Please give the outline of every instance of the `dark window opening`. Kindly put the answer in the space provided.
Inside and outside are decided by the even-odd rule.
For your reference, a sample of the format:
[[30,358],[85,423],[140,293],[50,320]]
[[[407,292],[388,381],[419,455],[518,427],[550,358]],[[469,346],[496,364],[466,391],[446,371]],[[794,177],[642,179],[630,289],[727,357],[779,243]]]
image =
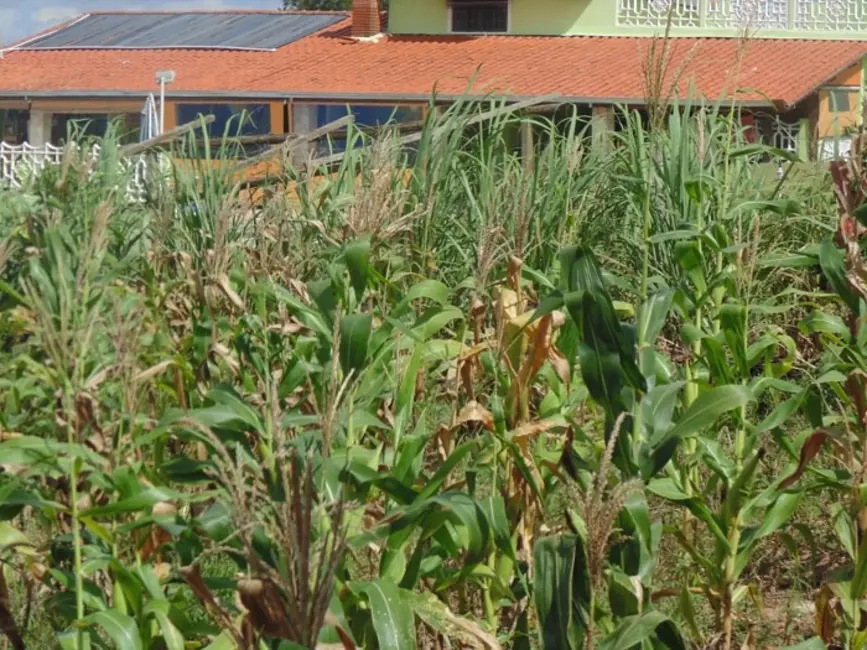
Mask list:
[[29,111],[12,109],[10,110],[0,109],[0,140],[11,145],[19,145],[26,141],[29,116]]
[[79,141],[90,138],[101,138],[106,136],[110,125],[115,125],[114,133],[122,145],[138,141],[140,136],[141,115],[137,113],[119,115],[101,114],[53,114],[51,121],[51,142],[58,146],[70,141]]
[[451,12],[451,31],[457,33],[503,33],[508,31],[509,9],[509,0],[451,0],[450,4]]
[[[271,134],[271,119],[270,104],[178,104],[176,111],[176,122],[179,126],[196,120],[201,116],[213,115],[215,120],[207,126],[207,136],[218,146],[224,138],[267,136]],[[271,146],[268,141],[261,142],[245,142],[240,145],[238,154],[253,155]]]
[[[423,109],[419,106],[371,105],[316,105],[316,129],[351,114],[354,118],[354,127],[377,127],[398,124],[404,124],[423,120]],[[346,135],[339,133],[319,141],[317,148],[320,154],[337,153],[344,151],[347,147]],[[357,140],[355,146],[361,143]]]

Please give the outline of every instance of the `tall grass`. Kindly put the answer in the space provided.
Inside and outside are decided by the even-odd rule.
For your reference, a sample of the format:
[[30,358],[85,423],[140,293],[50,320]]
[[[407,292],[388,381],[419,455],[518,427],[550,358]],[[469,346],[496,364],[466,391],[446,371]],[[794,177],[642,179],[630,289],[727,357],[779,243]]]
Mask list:
[[[530,637],[548,648],[630,648],[645,640],[656,648],[683,648],[682,627],[696,644],[754,647],[745,571],[760,540],[779,534],[806,491],[774,476],[797,450],[788,445],[772,464],[763,455],[812,397],[797,373],[807,366],[791,339],[803,311],[823,298],[811,268],[816,244],[837,227],[833,190],[822,169],[798,163],[779,181],[764,161],[784,153],[747,144],[735,114],[719,106],[672,106],[662,123],[622,110],[622,128],[597,147],[584,116],[560,109],[557,119],[504,111],[478,124],[492,104],[466,101],[429,112],[418,141],[406,147],[395,132],[371,136],[349,128],[347,155],[328,168],[286,161],[270,183],[251,192],[234,168],[238,149],[230,138],[216,150],[190,136],[153,167],[145,202],[129,203],[114,130],[102,142],[104,155],[93,159],[70,147],[62,166],[35,177],[21,190],[0,189],[2,379],[0,509],[3,577],[14,572],[25,587],[0,600],[0,624],[10,638],[37,638],[40,625],[56,628],[63,648],[110,642],[123,648],[278,648],[340,643],[344,647],[530,647]],[[693,568],[687,580],[657,585],[661,538],[681,544]],[[519,132],[529,123],[536,137],[532,158],[521,157]],[[714,621],[698,626],[692,599],[698,593]],[[665,616],[657,605],[674,593],[679,603]],[[229,568],[220,576],[202,574],[212,561]]]

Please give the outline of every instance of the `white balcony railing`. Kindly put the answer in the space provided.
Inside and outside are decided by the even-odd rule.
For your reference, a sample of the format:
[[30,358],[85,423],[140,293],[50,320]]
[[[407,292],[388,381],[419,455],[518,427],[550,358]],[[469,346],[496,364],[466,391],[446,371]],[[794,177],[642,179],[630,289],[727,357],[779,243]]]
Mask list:
[[[0,142],[0,185],[8,185],[18,188],[22,187],[31,177],[50,165],[55,166],[62,164],[66,149],[49,144],[38,146],[33,146],[27,143],[16,145]],[[145,178],[148,167],[144,156],[120,161],[131,174],[126,189],[127,198],[132,202],[141,202],[145,196]],[[94,145],[90,152],[90,156],[97,157],[101,154],[99,145]]]
[[619,25],[641,27],[666,27],[671,21],[671,26],[677,28],[705,28],[764,29],[806,32],[827,32],[854,33],[867,31],[867,0],[617,0],[617,20]]

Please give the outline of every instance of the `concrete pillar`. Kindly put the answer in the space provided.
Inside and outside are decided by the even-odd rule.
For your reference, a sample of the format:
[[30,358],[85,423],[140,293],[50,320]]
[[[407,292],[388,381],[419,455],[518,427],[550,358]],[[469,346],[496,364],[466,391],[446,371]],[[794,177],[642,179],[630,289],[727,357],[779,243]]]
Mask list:
[[[300,134],[309,133],[317,128],[317,115],[316,106],[311,104],[293,104],[291,108],[293,112],[293,134]],[[315,143],[310,144],[296,149],[293,158],[293,163],[297,166],[305,163],[308,159],[312,151],[315,151]]]
[[52,115],[50,112],[38,110],[31,110],[28,125],[28,134],[27,141],[33,146],[41,146],[50,142],[51,132]]
[[808,161],[811,159],[812,141],[812,124],[810,118],[804,118],[799,120],[798,143],[798,149],[797,153],[799,158],[803,161]]
[[607,105],[593,105],[592,110],[591,132],[594,149],[599,148],[607,149],[611,144],[611,136],[615,129],[615,111],[613,106]]

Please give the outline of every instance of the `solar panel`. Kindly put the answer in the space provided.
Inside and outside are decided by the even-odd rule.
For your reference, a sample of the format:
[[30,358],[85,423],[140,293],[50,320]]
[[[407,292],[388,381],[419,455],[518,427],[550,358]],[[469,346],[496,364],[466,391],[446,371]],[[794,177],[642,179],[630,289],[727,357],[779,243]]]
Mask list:
[[75,23],[28,43],[24,49],[178,49],[182,48],[271,50],[284,46],[337,23],[345,18],[347,14],[337,13],[308,14],[278,13],[118,13],[114,14],[92,14]]

